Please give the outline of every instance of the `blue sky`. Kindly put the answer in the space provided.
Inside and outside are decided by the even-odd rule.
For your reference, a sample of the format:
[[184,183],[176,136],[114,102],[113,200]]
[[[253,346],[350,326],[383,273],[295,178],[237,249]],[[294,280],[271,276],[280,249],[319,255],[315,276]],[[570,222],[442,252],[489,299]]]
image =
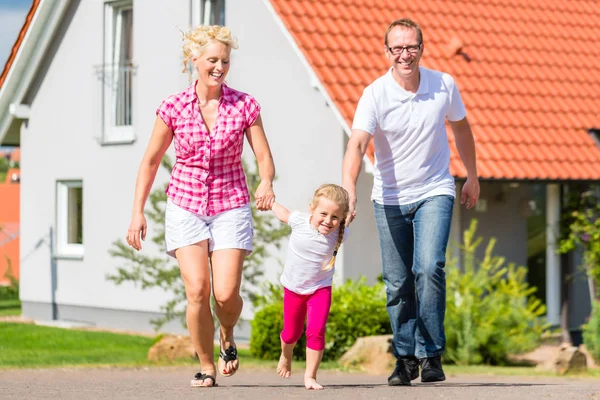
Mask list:
[[0,73],[3,68],[6,61],[19,32],[23,25],[26,16],[33,0],[0,0]]

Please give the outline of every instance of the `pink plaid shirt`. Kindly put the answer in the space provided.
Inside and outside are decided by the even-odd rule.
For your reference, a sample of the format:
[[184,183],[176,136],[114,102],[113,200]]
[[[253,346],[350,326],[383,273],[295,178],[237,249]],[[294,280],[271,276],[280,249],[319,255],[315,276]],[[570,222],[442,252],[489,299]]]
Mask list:
[[222,84],[222,90],[218,108],[218,113],[213,130],[209,133],[205,125],[199,109],[194,83],[185,90],[169,97],[161,104],[156,113],[174,133],[174,145],[176,153],[176,160],[166,193],[173,203],[191,212],[205,216],[212,216],[248,204],[250,200],[241,158],[245,130],[256,121],[260,111],[260,105],[253,97]]

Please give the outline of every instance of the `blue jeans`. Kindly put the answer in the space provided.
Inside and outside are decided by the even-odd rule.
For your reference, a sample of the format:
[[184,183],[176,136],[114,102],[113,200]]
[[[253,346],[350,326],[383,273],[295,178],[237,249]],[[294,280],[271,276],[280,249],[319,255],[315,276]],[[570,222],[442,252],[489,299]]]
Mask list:
[[445,272],[446,250],[451,224],[454,201],[452,196],[443,195],[431,197],[408,205],[381,205],[374,202],[375,218],[379,233],[383,267],[383,279],[386,285],[387,307],[393,333],[393,349],[396,357],[415,356],[419,358],[433,357],[442,355],[445,349],[444,318],[445,314],[446,290]]

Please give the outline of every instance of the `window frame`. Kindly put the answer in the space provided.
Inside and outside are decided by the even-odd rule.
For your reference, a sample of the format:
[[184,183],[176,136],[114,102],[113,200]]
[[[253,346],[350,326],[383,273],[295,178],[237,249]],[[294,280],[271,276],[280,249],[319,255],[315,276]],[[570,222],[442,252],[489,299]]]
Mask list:
[[[190,22],[192,26],[207,25],[219,25],[224,26],[225,22],[226,0],[191,0],[191,20]],[[221,9],[219,21],[211,21],[210,15],[207,14],[207,4],[208,6],[209,14],[212,7],[216,2],[216,5],[221,5]]]
[[[125,66],[131,70],[122,71],[121,49],[122,43],[121,39],[122,19],[122,12],[131,10],[133,27],[133,0],[106,0],[104,4],[104,64],[101,72],[102,78],[102,135],[101,140],[102,144],[126,144],[133,143],[136,139],[133,127],[133,78],[135,74],[135,68],[132,60]],[[117,125],[115,120],[118,112],[118,103],[120,88],[126,83],[119,83],[120,74],[124,74],[129,81],[128,87],[123,90],[129,91],[128,95],[130,104],[129,111],[131,121],[129,125]],[[130,39],[133,48],[133,31]]]
[[[83,222],[83,205],[84,201],[83,186],[83,180],[56,180],[56,246],[55,253],[58,258],[73,258],[80,259],[84,257]],[[68,236],[69,214],[69,189],[73,188],[81,188],[82,192],[81,221],[81,229],[82,243],[69,243]]]
[[[213,1],[209,0],[190,0],[190,21],[189,19],[190,26],[195,27],[202,25],[206,25],[205,21],[210,25],[215,25],[210,20],[206,21],[206,7],[208,2],[212,7]],[[222,8],[220,15],[220,21],[216,21],[216,25],[225,26],[225,12],[226,0],[213,0],[219,2],[221,2]],[[197,71],[190,59],[187,65],[187,70],[192,80],[197,79]]]

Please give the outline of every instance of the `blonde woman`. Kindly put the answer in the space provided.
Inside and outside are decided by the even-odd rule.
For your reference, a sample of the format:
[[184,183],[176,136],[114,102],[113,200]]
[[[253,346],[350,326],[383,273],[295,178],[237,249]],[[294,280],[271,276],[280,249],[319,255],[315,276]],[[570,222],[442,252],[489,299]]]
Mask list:
[[213,355],[214,327],[210,305],[211,283],[215,304],[215,313],[220,323],[220,354],[217,367],[223,376],[232,376],[238,369],[239,365],[234,337],[234,327],[242,311],[243,301],[240,295],[243,260],[252,250],[253,228],[249,203],[250,199],[241,159],[244,135],[256,156],[261,182],[255,194],[256,205],[259,210],[271,210],[275,197],[272,186],[274,167],[271,153],[260,116],[260,106],[252,96],[229,87],[224,82],[230,67],[231,50],[238,47],[228,28],[219,26],[200,26],[183,35],[184,68],[191,61],[196,69],[198,79],[186,89],[169,97],[159,106],[153,131],[138,172],[132,217],[127,236],[127,243],[137,250],[141,250],[141,240],[145,239],[147,229],[144,206],[164,153],[173,141],[176,154],[176,159],[166,193],[168,197],[165,220],[165,237],[167,253],[177,259],[185,286],[187,299],[186,319],[189,332],[201,365],[201,370],[191,381],[191,387],[205,387],[216,386],[216,368]]

